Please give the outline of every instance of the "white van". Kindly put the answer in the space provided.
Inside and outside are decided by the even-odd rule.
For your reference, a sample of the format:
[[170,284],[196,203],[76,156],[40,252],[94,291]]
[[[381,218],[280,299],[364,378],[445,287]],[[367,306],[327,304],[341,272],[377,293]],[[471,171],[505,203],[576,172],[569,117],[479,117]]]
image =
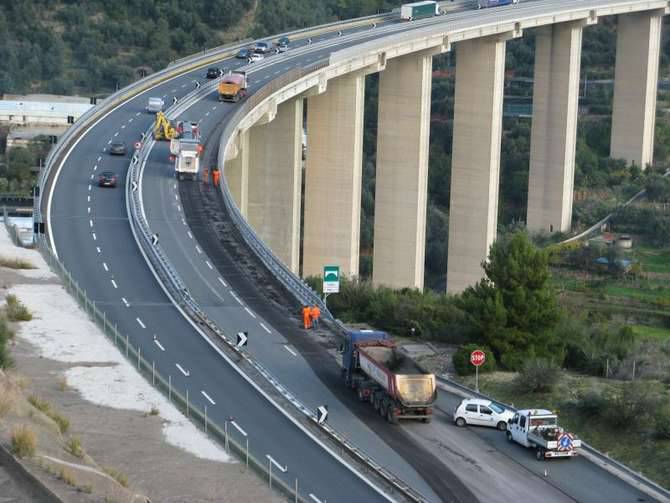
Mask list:
[[146,107],[146,111],[150,113],[154,113],[162,112],[164,108],[164,102],[162,98],[156,97],[149,97],[148,103]]
[[462,401],[453,414],[453,420],[457,426],[473,425],[494,427],[504,432],[507,428],[507,424],[515,413],[489,400],[472,398]]

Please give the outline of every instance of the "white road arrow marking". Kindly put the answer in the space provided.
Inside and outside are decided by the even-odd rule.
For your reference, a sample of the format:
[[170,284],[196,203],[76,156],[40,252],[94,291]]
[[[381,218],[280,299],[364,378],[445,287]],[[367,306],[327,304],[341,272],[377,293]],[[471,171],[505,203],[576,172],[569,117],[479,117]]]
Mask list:
[[182,373],[184,376],[189,377],[190,375],[190,371],[188,371],[182,368],[180,364],[177,363],[176,366]]

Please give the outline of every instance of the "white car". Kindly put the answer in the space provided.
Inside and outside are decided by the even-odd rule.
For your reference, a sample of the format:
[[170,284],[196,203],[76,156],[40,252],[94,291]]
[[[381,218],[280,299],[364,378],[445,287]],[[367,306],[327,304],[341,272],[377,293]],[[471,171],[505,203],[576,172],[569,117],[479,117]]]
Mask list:
[[515,413],[489,400],[479,399],[464,399],[457,408],[453,415],[454,422],[458,426],[473,425],[494,427],[502,431],[507,430],[507,424]]
[[264,58],[263,54],[257,53],[253,53],[251,54],[250,55],[250,59],[252,63],[255,62],[263,60]]

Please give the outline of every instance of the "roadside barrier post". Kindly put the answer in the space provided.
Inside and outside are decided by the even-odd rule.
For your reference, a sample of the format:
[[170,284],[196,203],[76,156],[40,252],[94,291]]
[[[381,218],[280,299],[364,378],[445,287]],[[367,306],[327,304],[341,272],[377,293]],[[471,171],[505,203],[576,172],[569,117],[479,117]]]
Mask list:
[[126,335],[126,357],[129,357],[129,337],[130,336]]
[[172,375],[168,376],[168,399],[171,404],[172,387],[171,382],[171,376]]
[[208,431],[208,426],[207,411],[207,407],[205,404],[204,409],[204,428],[206,435]]
[[189,392],[187,388],[186,393],[186,416],[189,417]]
[[137,353],[137,366],[138,370],[142,370],[140,368],[140,360],[141,348],[138,344]]
[[156,386],[155,385],[155,362],[152,362],[152,385]]

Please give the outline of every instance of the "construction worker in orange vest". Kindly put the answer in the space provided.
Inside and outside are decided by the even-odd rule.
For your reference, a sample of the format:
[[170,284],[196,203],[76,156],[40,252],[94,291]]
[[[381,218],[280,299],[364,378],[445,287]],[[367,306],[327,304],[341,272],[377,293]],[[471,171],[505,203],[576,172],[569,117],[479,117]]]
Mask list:
[[204,168],[202,174],[202,181],[204,184],[208,184],[209,182],[209,170],[206,168]]
[[311,309],[311,315],[313,326],[313,328],[318,328],[320,315],[321,313],[320,309],[317,305],[313,305]]
[[218,168],[213,168],[212,173],[212,177],[214,187],[219,185],[220,172]]
[[308,306],[304,306],[303,309],[303,314],[304,328],[306,329],[310,329],[312,325],[311,322],[311,308]]

